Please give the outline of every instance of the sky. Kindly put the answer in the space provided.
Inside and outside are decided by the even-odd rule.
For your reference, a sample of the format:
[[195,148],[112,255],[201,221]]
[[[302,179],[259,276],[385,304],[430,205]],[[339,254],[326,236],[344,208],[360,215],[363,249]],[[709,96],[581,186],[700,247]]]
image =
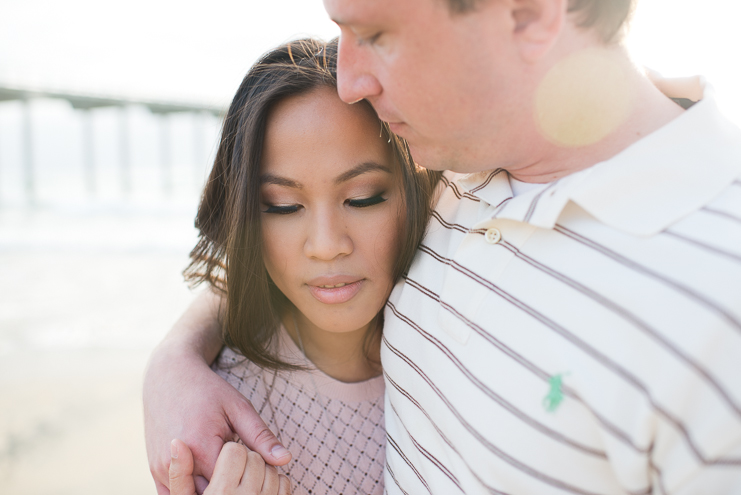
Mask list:
[[715,89],[720,105],[737,124],[741,124],[741,3],[735,0],[639,0],[638,7],[627,43],[635,60],[645,66],[655,69],[667,76],[704,75]]
[[[43,87],[135,97],[200,101],[221,104],[227,103],[247,69],[261,53],[281,42],[306,34],[328,38],[338,34],[338,28],[328,19],[320,0],[213,0],[209,2],[180,0],[0,0],[0,84]],[[741,115],[741,28],[741,3],[731,0],[640,0],[628,44],[637,61],[668,75],[704,74],[711,80],[731,113]]]
[[260,54],[275,45],[303,34],[333,37],[340,31],[327,17],[320,0],[212,0],[208,2],[185,0],[0,0],[0,83],[169,100],[196,100],[220,104],[227,103],[247,70]]

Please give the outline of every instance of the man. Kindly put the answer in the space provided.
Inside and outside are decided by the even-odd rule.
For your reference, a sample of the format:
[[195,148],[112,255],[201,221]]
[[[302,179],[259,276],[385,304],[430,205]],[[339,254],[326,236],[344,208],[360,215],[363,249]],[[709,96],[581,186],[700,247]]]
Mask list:
[[[466,173],[445,175],[445,186],[414,265],[387,305],[382,358],[386,380],[387,467],[385,481],[389,493],[611,494],[616,493],[740,493],[741,485],[741,333],[741,133],[719,114],[709,90],[688,112],[663,95],[630,60],[619,40],[633,3],[629,0],[325,0],[325,8],[340,27],[339,94],[347,103],[367,99],[395,132],[408,140],[415,160],[424,167]],[[284,464],[288,457],[251,408],[206,369],[219,347],[214,301],[204,296],[152,357],[145,385],[148,443],[153,473],[163,484],[167,477],[166,438],[179,436],[192,446],[207,478],[222,442],[235,432],[270,463]]]

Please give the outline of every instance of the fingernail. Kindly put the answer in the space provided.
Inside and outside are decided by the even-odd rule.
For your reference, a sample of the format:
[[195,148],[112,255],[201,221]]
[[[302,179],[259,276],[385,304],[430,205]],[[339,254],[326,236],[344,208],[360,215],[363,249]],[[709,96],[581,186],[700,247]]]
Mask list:
[[171,458],[176,459],[177,459],[178,455],[177,446],[175,441],[174,439],[171,443]]
[[288,455],[290,455],[290,453],[286,448],[281,445],[275,445],[271,451],[271,454],[274,458],[279,459],[284,457]]

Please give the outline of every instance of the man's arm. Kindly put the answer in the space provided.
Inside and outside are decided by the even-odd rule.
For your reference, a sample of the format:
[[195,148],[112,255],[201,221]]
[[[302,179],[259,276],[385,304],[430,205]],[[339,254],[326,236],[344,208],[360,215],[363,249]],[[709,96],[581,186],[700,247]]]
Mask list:
[[169,494],[170,443],[175,438],[182,439],[191,447],[195,461],[196,485],[200,494],[205,488],[207,479],[211,478],[216,460],[224,443],[233,440],[235,432],[248,447],[262,455],[266,462],[275,465],[285,465],[290,459],[290,454],[270,431],[249,402],[235,389],[211,370],[210,366],[222,346],[218,317],[220,297],[207,290],[197,298],[154,351],[145,370],[143,393],[146,444],[150,467],[159,495]]

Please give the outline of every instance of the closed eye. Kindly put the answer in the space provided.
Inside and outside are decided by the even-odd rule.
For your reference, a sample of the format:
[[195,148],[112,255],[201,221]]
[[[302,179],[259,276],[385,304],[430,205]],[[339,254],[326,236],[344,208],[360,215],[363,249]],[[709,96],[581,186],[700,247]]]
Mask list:
[[263,213],[276,214],[284,215],[289,214],[296,213],[301,206],[299,205],[278,206],[274,205],[266,205],[267,209],[263,210]]
[[349,206],[357,208],[362,208],[376,205],[381,203],[387,201],[387,198],[383,198],[381,194],[368,198],[347,200],[346,202]]
[[357,44],[361,46],[363,45],[367,45],[371,46],[375,44],[381,36],[382,32],[379,32],[369,37],[361,38],[363,37],[358,37],[357,40]]

